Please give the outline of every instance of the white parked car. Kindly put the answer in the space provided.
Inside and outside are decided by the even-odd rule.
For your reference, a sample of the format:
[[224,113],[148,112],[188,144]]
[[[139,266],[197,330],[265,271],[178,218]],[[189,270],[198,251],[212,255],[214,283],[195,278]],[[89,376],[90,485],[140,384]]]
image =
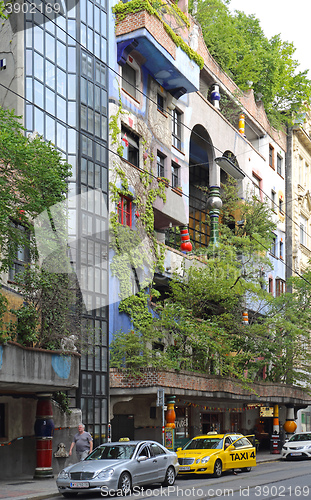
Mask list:
[[65,497],[74,497],[80,492],[100,492],[119,496],[129,494],[133,487],[147,484],[160,483],[165,486],[172,486],[179,470],[179,465],[176,452],[170,451],[155,441],[122,441],[102,444],[96,448],[85,460],[65,468],[60,472],[56,481],[59,492]]
[[294,434],[289,440],[287,440],[284,444],[282,448],[281,457],[288,460],[292,459],[296,459],[311,458],[311,432],[302,432]]

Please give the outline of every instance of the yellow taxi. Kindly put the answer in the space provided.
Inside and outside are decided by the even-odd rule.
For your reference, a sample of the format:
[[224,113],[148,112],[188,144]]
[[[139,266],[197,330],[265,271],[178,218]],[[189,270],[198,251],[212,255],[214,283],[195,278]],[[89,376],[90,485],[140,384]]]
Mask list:
[[194,474],[213,474],[214,477],[220,477],[223,471],[235,469],[241,469],[244,471],[249,472],[253,466],[256,466],[256,449],[251,442],[254,436],[243,436],[242,434],[234,433],[219,434],[216,432],[211,432],[207,434],[195,437],[182,448],[178,448],[176,452],[178,457],[178,461],[180,465],[179,472],[180,475]]

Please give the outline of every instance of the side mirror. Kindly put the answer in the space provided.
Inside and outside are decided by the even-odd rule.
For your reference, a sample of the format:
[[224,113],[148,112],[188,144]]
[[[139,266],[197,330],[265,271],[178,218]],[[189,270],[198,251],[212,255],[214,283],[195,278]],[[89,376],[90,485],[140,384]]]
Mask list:
[[227,451],[231,451],[235,450],[235,446],[231,444],[232,445],[229,445],[226,449]]
[[148,457],[146,456],[141,456],[137,458],[138,463],[139,462],[146,461]]
[[179,449],[178,447],[176,451],[181,451],[182,449],[180,446]]

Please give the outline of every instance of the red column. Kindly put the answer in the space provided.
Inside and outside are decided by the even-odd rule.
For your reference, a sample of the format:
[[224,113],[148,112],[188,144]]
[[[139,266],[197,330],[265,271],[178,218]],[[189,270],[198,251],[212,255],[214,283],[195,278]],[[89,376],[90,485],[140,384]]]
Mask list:
[[44,478],[49,478],[53,477],[52,462],[52,449],[54,429],[53,414],[51,399],[49,394],[43,394],[38,396],[36,419],[35,426],[34,426],[36,438],[36,443],[37,465],[34,475],[35,479]]

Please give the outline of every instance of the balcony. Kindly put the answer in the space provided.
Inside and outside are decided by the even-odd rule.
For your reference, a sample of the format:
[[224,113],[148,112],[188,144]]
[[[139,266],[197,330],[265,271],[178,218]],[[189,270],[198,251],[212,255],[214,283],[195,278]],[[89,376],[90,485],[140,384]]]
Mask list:
[[79,381],[79,361],[80,355],[76,353],[65,353],[61,351],[51,351],[35,348],[25,347],[10,341],[8,343],[0,346],[0,392],[8,394],[18,394],[46,392],[53,392],[77,388]]
[[[145,10],[138,12],[130,12],[130,10],[120,16],[116,11],[116,19],[117,60],[120,65],[124,65],[130,52],[135,49],[142,57],[142,64],[160,85],[177,99],[186,93],[194,92],[199,89],[199,79],[200,67],[203,63],[198,56],[180,36],[175,35],[174,30],[167,25],[158,16],[151,14]],[[122,5],[129,6],[131,2]]]

